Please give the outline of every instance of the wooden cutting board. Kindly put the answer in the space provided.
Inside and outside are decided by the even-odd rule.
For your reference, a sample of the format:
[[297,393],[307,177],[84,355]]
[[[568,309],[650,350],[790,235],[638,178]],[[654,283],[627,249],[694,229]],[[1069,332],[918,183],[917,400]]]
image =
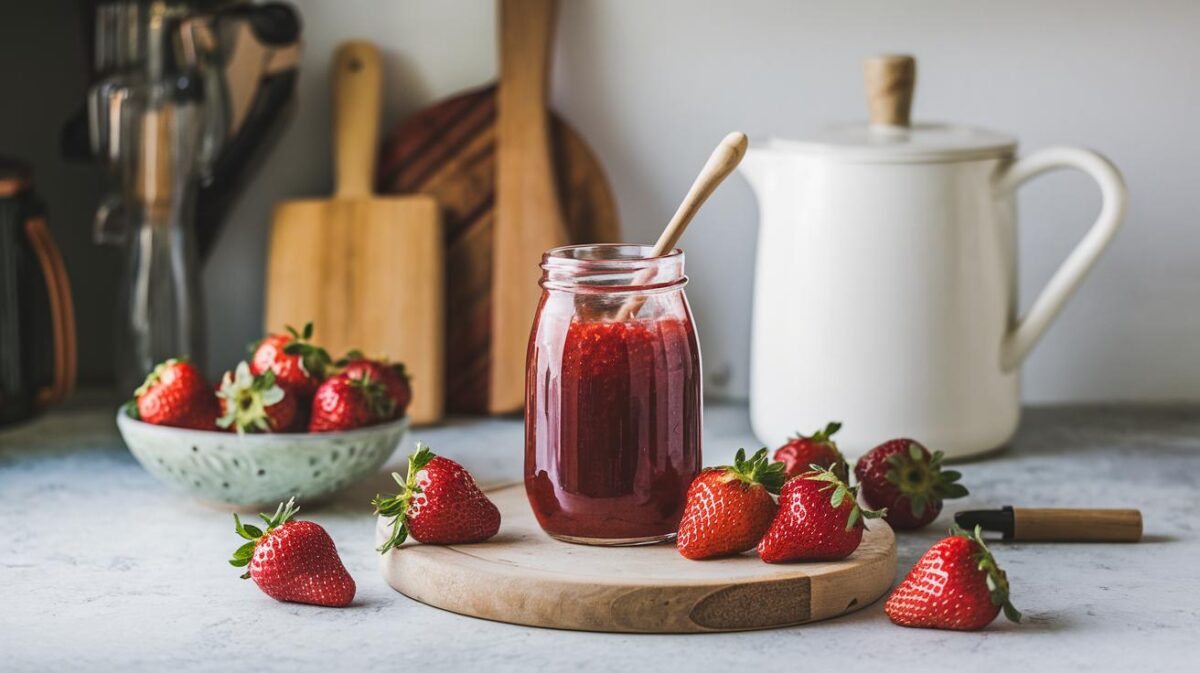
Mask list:
[[348,42],[336,49],[333,65],[335,192],[331,198],[290,201],[277,205],[269,240],[265,325],[266,331],[277,331],[285,325],[302,326],[311,319],[315,324],[315,340],[337,358],[354,347],[371,356],[383,356],[406,365],[413,380],[414,396],[409,412],[415,423],[432,422],[441,417],[443,406],[443,297],[439,281],[444,274],[440,210],[431,195],[375,196],[371,190],[381,102],[381,66],[379,52],[368,42]]
[[[621,241],[612,189],[592,151],[575,130],[545,108],[545,85],[548,75],[554,3],[546,0],[502,0],[499,6],[502,89],[533,101],[535,117],[540,108],[545,119],[527,128],[527,137],[514,142],[541,145],[542,149],[515,152],[516,161],[545,165],[521,180],[520,166],[501,176],[498,166],[513,166],[498,149],[497,135],[499,98],[496,85],[474,90],[429,107],[397,126],[382,149],[376,179],[381,193],[431,193],[443,209],[446,259],[446,400],[449,410],[474,413],[515,411],[521,409],[525,347],[539,290],[536,284],[542,243],[533,243],[498,261],[497,218],[504,217],[510,233],[523,234],[521,208],[530,200],[506,198],[506,215],[501,216],[498,183],[511,180],[516,169],[518,181],[504,193],[537,190],[529,199],[546,203],[547,194],[557,199],[558,220],[569,243]],[[494,291],[506,288],[520,292],[524,302],[499,314],[493,310]],[[506,321],[505,340],[492,340],[499,320]],[[516,111],[518,120],[530,110]],[[503,393],[493,389],[503,383]],[[493,282],[502,273],[504,280]]]
[[[488,493],[503,514],[500,532],[491,540],[482,544],[450,546],[422,545],[409,541],[381,557],[381,571],[386,581],[399,592],[424,603],[461,614],[517,624],[588,631],[666,633],[713,632],[773,628],[823,620],[858,610],[879,599],[890,587],[897,569],[894,532],[882,521],[872,520],[858,550],[844,561],[770,565],[750,553],[733,558],[698,561],[683,559],[672,544],[619,548],[572,545],[554,540],[541,531],[529,507],[523,486],[515,484]],[[377,544],[386,539],[391,521],[378,519]]]

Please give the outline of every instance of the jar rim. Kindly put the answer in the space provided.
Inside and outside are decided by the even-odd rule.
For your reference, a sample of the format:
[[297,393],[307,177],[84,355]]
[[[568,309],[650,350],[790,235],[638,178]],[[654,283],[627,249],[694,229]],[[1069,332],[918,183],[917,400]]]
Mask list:
[[[655,264],[677,259],[683,256],[683,250],[677,247],[662,256],[652,256],[653,246],[649,245],[622,243],[597,243],[595,244],[580,244],[556,247],[544,252],[542,259],[542,266],[550,265],[561,268],[601,269],[610,268],[614,270],[644,268],[648,263]],[[638,253],[613,257],[588,257],[579,255],[591,250],[634,251]]]
[[588,293],[653,293],[681,288],[688,281],[683,272],[684,254],[679,247],[662,256],[652,256],[653,246],[621,243],[605,243],[563,246],[547,250],[542,259],[543,276],[540,283],[543,288]]

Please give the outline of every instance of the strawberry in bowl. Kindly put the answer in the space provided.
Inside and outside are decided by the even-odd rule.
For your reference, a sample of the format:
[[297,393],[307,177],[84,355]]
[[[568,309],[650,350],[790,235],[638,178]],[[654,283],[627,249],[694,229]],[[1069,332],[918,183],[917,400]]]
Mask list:
[[373,360],[349,361],[342,371],[335,367],[322,347],[311,343],[312,324],[299,331],[270,335],[255,345],[251,359],[226,372],[215,389],[187,359],[170,359],[157,366],[117,415],[117,426],[132,454],[152,475],[204,502],[226,507],[273,505],[294,496],[308,500],[323,498],[378,470],[400,444],[410,423],[404,412],[412,393],[402,366]]

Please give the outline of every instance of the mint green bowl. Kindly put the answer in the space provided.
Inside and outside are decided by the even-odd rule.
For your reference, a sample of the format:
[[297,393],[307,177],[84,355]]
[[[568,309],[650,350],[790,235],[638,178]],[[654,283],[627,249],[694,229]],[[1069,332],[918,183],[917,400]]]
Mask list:
[[150,424],[133,418],[123,411],[117,411],[117,426],[127,446],[140,464],[159,480],[206,504],[229,509],[271,508],[293,496],[301,503],[326,498],[359,480],[378,471],[401,443],[409,426],[408,417],[386,423],[344,432],[280,434],[245,434],[183,429]]

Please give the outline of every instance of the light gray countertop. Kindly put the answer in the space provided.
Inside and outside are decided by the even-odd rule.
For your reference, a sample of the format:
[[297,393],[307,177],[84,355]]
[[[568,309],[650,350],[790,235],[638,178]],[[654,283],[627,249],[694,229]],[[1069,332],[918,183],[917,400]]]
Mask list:
[[[836,620],[771,631],[679,636],[599,634],[538,629],[472,619],[422,605],[391,590],[378,574],[369,499],[392,484],[384,473],[327,504],[301,513],[328,528],[359,588],[353,607],[339,610],[273,602],[225,562],[238,543],[229,515],[199,506],[167,490],[136,464],[115,432],[112,407],[82,402],[0,434],[0,671],[57,670],[84,664],[93,670],[208,670],[226,673],[239,663],[260,670],[539,670],[834,670],[930,670],[952,666],[964,670],[1192,670],[1200,656],[1200,541],[1195,520],[1200,509],[1200,410],[1193,408],[1029,408],[1011,449],[960,468],[972,493],[923,532],[899,536],[899,578],[949,525],[952,510],[1005,505],[1141,507],[1147,538],[1137,545],[995,543],[994,550],[1012,582],[1014,602],[1028,618],[1021,626],[998,621],[981,634],[904,629],[888,623],[880,602]],[[520,477],[522,427],[517,420],[455,420],[409,434],[464,463],[485,484],[512,481]],[[755,445],[743,406],[707,406],[705,444],[710,457]],[[389,465],[400,469],[403,451]]]

